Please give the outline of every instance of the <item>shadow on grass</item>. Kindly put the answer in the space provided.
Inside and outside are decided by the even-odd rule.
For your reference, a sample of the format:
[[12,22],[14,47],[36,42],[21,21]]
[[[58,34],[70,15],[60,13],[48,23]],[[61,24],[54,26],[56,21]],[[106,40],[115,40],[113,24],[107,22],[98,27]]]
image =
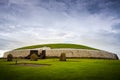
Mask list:
[[47,66],[51,66],[51,64],[42,64],[30,63],[19,63],[15,64],[10,64],[8,65],[20,66],[25,66],[36,67],[40,67]]

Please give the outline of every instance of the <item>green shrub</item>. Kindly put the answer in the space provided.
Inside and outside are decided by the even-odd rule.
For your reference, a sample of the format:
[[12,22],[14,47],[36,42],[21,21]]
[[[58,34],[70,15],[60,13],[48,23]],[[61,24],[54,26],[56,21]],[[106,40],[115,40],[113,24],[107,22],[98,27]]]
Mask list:
[[13,55],[12,54],[8,54],[7,57],[7,61],[12,61],[13,59]]
[[60,61],[66,61],[66,54],[65,53],[61,53],[60,57]]
[[37,61],[38,60],[38,56],[36,54],[32,54],[30,57],[30,60],[33,61]]

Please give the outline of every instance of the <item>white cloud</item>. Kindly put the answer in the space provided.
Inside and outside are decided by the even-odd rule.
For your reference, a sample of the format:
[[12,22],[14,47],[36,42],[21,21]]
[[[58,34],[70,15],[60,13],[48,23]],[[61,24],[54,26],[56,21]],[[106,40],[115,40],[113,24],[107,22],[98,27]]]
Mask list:
[[113,30],[112,26],[116,24],[116,23],[120,23],[120,20],[115,17],[117,16],[112,15],[108,15],[107,16],[108,12],[104,12],[104,10],[101,11],[103,12],[91,14],[88,9],[89,2],[83,1],[78,2],[80,1],[79,0],[75,3],[67,2],[61,1],[59,2],[52,0],[50,2],[46,2],[41,0],[10,0],[9,2],[9,6],[1,11],[0,14],[4,15],[0,17],[0,18],[4,19],[0,25],[0,30],[1,28],[0,35],[0,42],[2,50],[8,49],[12,49],[23,46],[28,45],[44,43],[61,43],[65,42],[70,43],[87,44],[86,45],[105,50],[112,51],[114,52],[114,50],[111,50],[112,48],[116,50],[117,53],[119,53],[117,42],[117,38],[114,36],[116,31],[118,32],[117,30]]
[[5,52],[10,50],[0,50],[0,57],[3,57],[4,53]]

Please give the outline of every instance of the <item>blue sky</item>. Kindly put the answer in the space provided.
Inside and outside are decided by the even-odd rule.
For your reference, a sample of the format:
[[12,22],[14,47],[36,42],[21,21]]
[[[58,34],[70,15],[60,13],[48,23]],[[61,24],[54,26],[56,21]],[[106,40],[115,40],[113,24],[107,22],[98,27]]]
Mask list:
[[85,45],[104,50],[118,54],[120,57],[120,5],[120,1],[118,0],[0,0],[0,56],[2,56],[4,51],[11,50],[15,48],[21,47],[23,46],[36,44],[51,43],[70,43],[81,44]]

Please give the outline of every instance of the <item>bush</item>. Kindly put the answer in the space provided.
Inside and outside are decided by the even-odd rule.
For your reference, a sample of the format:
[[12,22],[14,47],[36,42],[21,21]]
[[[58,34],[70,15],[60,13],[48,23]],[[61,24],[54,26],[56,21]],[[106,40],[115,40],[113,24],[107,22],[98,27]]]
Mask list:
[[38,60],[38,56],[36,54],[32,54],[30,57],[30,60],[33,61],[37,61]]
[[8,54],[7,57],[7,61],[12,61],[13,59],[13,55],[12,54]]
[[66,61],[66,54],[65,53],[61,53],[60,57],[60,61]]

